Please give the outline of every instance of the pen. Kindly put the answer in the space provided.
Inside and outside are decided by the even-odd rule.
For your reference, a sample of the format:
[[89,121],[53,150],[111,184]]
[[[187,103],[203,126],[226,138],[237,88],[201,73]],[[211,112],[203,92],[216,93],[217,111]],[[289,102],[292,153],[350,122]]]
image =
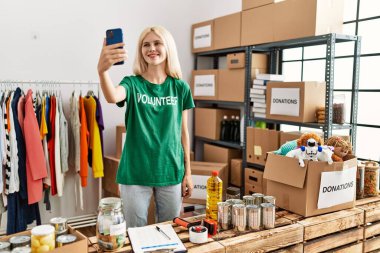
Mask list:
[[161,227],[156,226],[156,230],[160,232],[161,233],[170,240],[172,239],[161,229],[159,228]]

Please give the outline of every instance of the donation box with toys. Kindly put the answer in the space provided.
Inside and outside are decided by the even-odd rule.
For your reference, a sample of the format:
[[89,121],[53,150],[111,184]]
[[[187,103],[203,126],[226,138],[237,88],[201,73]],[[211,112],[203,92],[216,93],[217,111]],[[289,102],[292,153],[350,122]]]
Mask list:
[[355,203],[357,159],[350,154],[350,159],[343,162],[334,162],[330,164],[326,161],[314,161],[304,160],[304,167],[301,167],[298,159],[274,154],[272,152],[268,154],[263,177],[267,180],[267,187],[266,195],[276,196],[276,205],[282,208],[301,215],[305,217],[318,215],[331,212],[354,207]]

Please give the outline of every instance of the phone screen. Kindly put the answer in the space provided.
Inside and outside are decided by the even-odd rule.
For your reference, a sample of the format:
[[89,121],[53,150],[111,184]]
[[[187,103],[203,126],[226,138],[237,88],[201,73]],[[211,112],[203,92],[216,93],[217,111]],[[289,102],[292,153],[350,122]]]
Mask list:
[[[123,33],[121,28],[117,28],[115,29],[110,29],[106,31],[106,44],[109,45],[110,45],[123,42]],[[113,65],[119,65],[124,64],[124,61],[116,63]],[[122,48],[124,47],[119,47]]]

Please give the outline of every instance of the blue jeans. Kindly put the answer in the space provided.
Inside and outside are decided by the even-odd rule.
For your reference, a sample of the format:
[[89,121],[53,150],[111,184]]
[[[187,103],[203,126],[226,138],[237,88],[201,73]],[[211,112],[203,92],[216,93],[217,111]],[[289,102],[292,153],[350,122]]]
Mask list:
[[127,227],[139,227],[147,225],[148,210],[152,194],[154,194],[154,196],[156,207],[156,222],[162,222],[167,221],[179,216],[182,202],[181,189],[181,183],[176,185],[158,187],[154,187],[135,185],[120,185],[120,193],[123,204],[123,210]]

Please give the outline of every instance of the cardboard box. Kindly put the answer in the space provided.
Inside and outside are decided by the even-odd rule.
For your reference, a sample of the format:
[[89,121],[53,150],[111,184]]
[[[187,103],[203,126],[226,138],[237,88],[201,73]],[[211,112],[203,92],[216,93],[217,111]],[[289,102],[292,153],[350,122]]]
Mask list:
[[239,102],[244,102],[245,96],[245,68],[239,69],[223,69],[219,70],[218,81],[218,86],[219,90],[218,93],[218,97],[220,101]]
[[278,1],[274,0],[242,0],[242,10],[246,10],[259,7],[265,5],[270,4]]
[[190,154],[190,161],[194,161],[194,151],[191,151]]
[[287,0],[274,4],[274,13],[268,18],[274,20],[274,41],[279,41],[292,39],[326,34],[331,33],[336,33],[341,34],[343,30],[343,22],[344,0]]
[[231,166],[231,159],[237,158],[241,158],[242,154],[241,150],[231,148],[227,148],[213,145],[209,144],[205,143],[207,144],[204,144],[204,152],[203,157],[205,162],[209,162],[226,163],[230,169]]
[[269,4],[256,8],[242,11],[242,21],[241,44],[243,46],[274,42],[274,19],[273,15],[274,11],[274,4]]
[[[68,226],[68,233],[71,234],[75,235],[78,239],[74,242],[55,249],[48,252],[55,253],[68,253],[66,252],[75,253],[80,253],[87,252],[88,250],[87,239],[88,238],[78,231],[74,229],[70,226]],[[9,239],[14,236],[23,236],[21,235],[31,236],[31,230],[27,230],[22,232],[10,235],[4,236],[0,238],[0,241],[4,242],[7,241],[9,242]]]
[[263,171],[260,171],[256,169],[249,168],[245,168],[245,193],[249,195],[249,192],[253,192],[266,194],[266,182],[267,180],[263,178]]
[[259,193],[266,194],[263,188],[261,187],[263,186],[248,184],[250,183],[245,183],[245,193],[243,194],[248,195],[252,195],[254,193]]
[[214,48],[214,20],[210,20],[208,21],[207,21],[195,24],[192,25],[192,52],[195,53],[213,50]]
[[218,100],[218,70],[193,70],[192,73],[191,88],[194,100]]
[[241,187],[242,183],[241,181],[242,169],[242,159],[231,159],[231,166],[230,175],[231,173],[230,182],[231,184],[236,186]]
[[[116,176],[120,160],[121,159],[111,156],[105,156],[104,159],[104,179],[103,177],[102,187],[104,191],[104,197],[120,197],[120,193],[119,184],[116,183]],[[152,224],[156,223],[155,220],[155,207],[154,196],[152,196],[150,204],[148,210],[148,224]]]
[[216,169],[219,173],[219,176],[223,182],[223,201],[225,198],[226,189],[228,182],[228,165],[225,163],[219,163],[201,162],[193,161],[191,162],[192,178],[194,187],[192,195],[190,198],[183,198],[183,202],[187,203],[191,203],[205,205],[206,201],[207,192],[206,191],[207,179],[211,177],[211,172]]
[[[231,69],[240,68],[245,68],[245,53],[233,53],[231,54],[227,54],[227,68]],[[268,55],[263,53],[252,53],[251,58],[251,68],[254,69],[266,69],[268,65]]]
[[227,115],[229,119],[233,116],[240,115],[240,111],[236,110],[224,109],[202,108],[195,108],[195,136],[202,137],[214,140],[220,140],[220,132],[221,122],[223,119],[223,115]]
[[[355,184],[357,161],[355,157],[345,162],[335,162],[330,166],[327,162],[311,161],[305,161],[305,167],[300,167],[298,163],[298,159],[281,156],[269,153],[264,172],[264,178],[267,179],[267,195],[271,195],[276,197],[276,206],[307,217],[354,207],[355,205]],[[324,208],[318,209],[318,198],[320,194],[321,173],[326,172],[339,172],[340,176],[344,172],[353,171],[352,176],[348,179],[351,183],[347,184],[343,182],[341,188],[337,188],[331,193],[335,194],[343,189],[351,190],[352,194],[344,195],[351,199],[346,202]],[[340,184],[340,181],[333,180],[331,187],[338,187],[334,184]],[[334,201],[341,201],[340,197],[329,198]],[[325,189],[321,190],[325,196]]]
[[324,106],[325,102],[325,95],[326,87],[325,82],[267,82],[267,106],[266,117],[269,119],[299,122],[305,123],[306,122],[315,122],[315,112],[318,106]]
[[264,129],[251,127],[247,127],[246,131],[247,131],[246,153],[247,161],[248,162],[263,165],[265,165],[266,161],[266,154],[271,151],[279,149],[279,140],[280,132],[275,130]]
[[126,129],[124,125],[117,125],[116,128],[116,156],[117,158],[121,158],[123,148],[125,140],[126,134]]
[[239,47],[241,38],[241,12],[240,12],[214,19],[214,49],[221,49],[235,47]]

